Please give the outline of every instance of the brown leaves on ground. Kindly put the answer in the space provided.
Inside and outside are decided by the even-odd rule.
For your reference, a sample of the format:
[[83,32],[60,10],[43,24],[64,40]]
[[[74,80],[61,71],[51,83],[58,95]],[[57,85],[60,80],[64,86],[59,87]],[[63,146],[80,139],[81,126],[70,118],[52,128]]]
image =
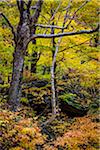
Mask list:
[[50,144],[45,145],[44,149],[47,150],[47,149],[50,150],[56,150],[60,149],[65,150],[99,150],[99,138],[100,134],[99,133],[98,116],[96,115],[91,115],[93,116],[88,116],[76,118],[75,120],[70,127],[67,132],[62,135],[64,136],[59,136],[56,140],[52,142],[52,146],[50,146]]
[[23,112],[11,112],[6,110],[2,110],[0,114],[0,131],[1,139],[0,137],[1,144],[0,146],[2,150],[23,150],[30,149],[35,150],[36,148],[36,144],[43,144],[44,142],[45,137],[43,137],[38,126],[36,121],[34,121],[34,119],[30,117],[28,118],[25,114],[26,112],[26,115],[28,111],[23,110]]
[[[5,110],[1,109],[0,116],[0,148],[3,150],[34,150],[38,149],[36,145],[40,145],[40,149],[47,150],[99,150],[99,125],[99,120],[97,115],[86,116],[84,117],[74,118],[74,120],[68,127],[64,125],[68,122],[64,120],[61,126],[58,125],[59,130],[63,130],[64,129],[63,126],[65,126],[66,128],[64,131],[64,133],[61,137],[60,133],[55,140],[47,142],[47,139],[45,135],[41,133],[41,130],[39,126],[38,121],[36,121],[32,115],[32,110],[31,110],[27,107],[26,109],[25,107],[16,112],[10,112],[9,110]],[[57,127],[54,126],[54,130],[56,130]]]

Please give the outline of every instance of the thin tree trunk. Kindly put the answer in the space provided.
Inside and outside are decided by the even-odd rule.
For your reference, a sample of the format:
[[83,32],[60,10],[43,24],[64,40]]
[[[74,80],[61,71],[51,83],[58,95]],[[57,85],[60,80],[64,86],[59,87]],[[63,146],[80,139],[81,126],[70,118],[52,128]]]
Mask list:
[[[52,38],[52,60],[51,73],[51,83],[52,97],[51,101],[52,107],[52,114],[55,115],[56,115],[56,80],[55,76],[56,66],[56,60],[54,60],[55,54],[56,49],[55,51],[56,47],[55,46],[56,42],[55,44],[55,38]],[[54,34],[54,28],[51,28],[51,34]],[[51,8],[51,16],[52,14],[51,18],[53,15],[53,11]],[[53,20],[52,25],[54,25],[54,21]]]
[[56,94],[55,81],[55,69],[56,57],[59,49],[59,45],[61,41],[61,38],[59,38],[58,43],[57,43],[54,55],[51,68],[51,80],[52,94],[52,111],[53,115],[56,115]]
[[37,63],[40,57],[41,53],[40,52],[36,52],[34,51],[32,55],[31,64],[31,73],[36,73],[36,71]]
[[37,59],[37,52],[33,52],[32,56],[31,65],[31,73],[36,73],[36,69]]

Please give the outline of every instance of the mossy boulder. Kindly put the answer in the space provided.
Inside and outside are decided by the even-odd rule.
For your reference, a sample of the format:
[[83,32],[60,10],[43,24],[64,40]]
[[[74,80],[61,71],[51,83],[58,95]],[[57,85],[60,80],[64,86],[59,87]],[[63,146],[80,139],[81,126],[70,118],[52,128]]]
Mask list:
[[79,103],[77,102],[75,98],[76,98],[76,95],[71,93],[67,94],[66,94],[59,96],[60,101],[60,105],[61,109],[63,112],[68,114],[69,116],[74,117],[83,116],[87,114],[88,108],[83,106]]

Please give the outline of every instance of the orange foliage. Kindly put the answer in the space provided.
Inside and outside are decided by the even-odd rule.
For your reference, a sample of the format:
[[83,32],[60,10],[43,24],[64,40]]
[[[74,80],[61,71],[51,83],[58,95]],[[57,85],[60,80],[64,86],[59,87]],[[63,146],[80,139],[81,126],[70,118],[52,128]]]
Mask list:
[[63,149],[74,150],[95,150],[99,149],[99,134],[100,136],[99,131],[99,127],[97,122],[95,122],[95,117],[97,116],[86,116],[88,117],[76,118],[75,122],[71,125],[67,132],[61,137],[58,137],[52,144],[53,146],[48,145],[48,144],[44,146],[44,149],[49,150],[53,149],[54,150],[58,150],[59,147]]
[[[7,111],[3,110],[5,111],[1,111],[0,116],[1,119],[0,124],[0,131],[1,136],[0,141],[1,139],[1,145],[2,149],[19,150],[23,150],[28,149],[35,150],[36,148],[36,144],[43,144],[45,139],[42,135],[36,121],[34,122],[33,118],[29,118],[25,117],[25,114],[21,114],[20,115],[20,111],[18,112],[12,112],[5,110]],[[25,113],[25,111],[23,112]],[[27,114],[27,111],[26,112]]]
[[[64,120],[63,124],[59,127],[59,131],[61,127],[62,130],[64,130],[63,125],[66,129],[61,137],[60,135],[53,141],[54,140],[50,141],[47,142],[47,136],[44,136],[41,132],[41,130],[38,125],[38,121],[34,120],[34,118],[32,118],[32,113],[31,115],[32,110],[28,110],[30,109],[26,107],[27,108],[23,107],[25,108],[21,109],[17,112],[11,112],[7,110],[2,110],[1,108],[0,119],[0,139],[1,143],[0,148],[3,150],[35,150],[37,149],[36,145],[40,145],[41,146],[43,150],[60,150],[58,149],[65,150],[99,150],[99,122],[98,116],[96,114],[94,115],[76,118],[73,119],[73,122],[70,122],[70,126],[65,126],[66,122]],[[52,128],[54,128],[54,130],[55,131],[55,126],[53,127],[53,123],[52,125]]]

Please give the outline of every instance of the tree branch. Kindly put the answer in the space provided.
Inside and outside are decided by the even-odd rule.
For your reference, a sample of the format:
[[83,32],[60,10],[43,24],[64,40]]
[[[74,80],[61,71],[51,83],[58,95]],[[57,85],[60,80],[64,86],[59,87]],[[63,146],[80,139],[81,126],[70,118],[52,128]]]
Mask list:
[[[69,9],[71,8],[71,3],[72,3],[72,0],[69,0],[69,2],[67,8],[66,8],[66,13],[64,17],[63,26],[62,27],[65,27],[65,24],[66,24],[66,20],[68,16]],[[64,29],[62,29],[62,33]],[[66,29],[66,28],[65,29]]]
[[[30,33],[31,31],[31,36],[35,34],[36,30],[36,26],[35,25],[38,21],[39,16],[40,14],[43,1],[44,0],[38,0],[37,4],[35,6],[36,8],[34,14],[31,18],[32,26],[31,25],[31,30]],[[36,39],[31,40],[33,41],[33,43],[37,42],[34,40]]]
[[34,35],[30,38],[30,41],[36,38],[51,38],[55,37],[55,38],[59,37],[70,36],[74,35],[87,34],[91,34],[98,31],[99,30],[99,26],[98,24],[97,28],[96,28],[92,30],[82,30],[74,32],[67,32],[56,34],[46,34],[48,35],[44,34],[40,34]]
[[65,27],[62,27],[54,25],[47,25],[39,24],[35,24],[36,28],[38,25],[38,27],[45,28],[52,28],[61,29],[65,29]]
[[44,0],[38,0],[37,5],[36,3],[36,8],[34,14],[31,18],[32,22],[32,26],[33,25],[36,23],[37,23],[39,15],[40,15],[42,5],[43,1]]
[[11,29],[12,33],[13,34],[15,43],[16,43],[16,34],[14,30],[14,28],[8,19],[4,14],[0,12],[0,16],[2,16],[6,21]]
[[[43,28],[50,28],[63,29],[61,30],[67,29],[70,24],[74,18],[77,12],[86,5],[89,1],[90,0],[87,0],[76,10],[71,18],[71,19],[68,24],[64,27],[56,26],[50,25],[36,24],[35,23],[36,28],[37,26]],[[65,25],[67,14],[70,7],[70,2],[71,4],[72,0],[70,0],[67,8],[66,7],[66,12],[64,20],[64,25]],[[52,20],[54,16],[55,15],[53,15],[50,20]],[[59,6],[58,8],[60,7],[60,3]],[[50,23],[50,22],[49,21],[49,23]],[[57,10],[58,10],[58,9],[57,9]]]
[[71,23],[75,16],[77,12],[87,4],[90,0],[87,0],[76,10],[71,18],[71,19],[68,24],[67,24],[65,28],[67,29],[68,27]]
[[17,5],[21,16],[23,16],[23,14],[24,2],[23,0],[16,0]]
[[19,12],[20,10],[20,5],[19,0],[16,0],[17,5]]
[[32,0],[28,0],[27,8],[28,7],[29,8],[32,2]]
[[53,19],[54,19],[55,15],[59,9],[61,5],[61,2],[59,2],[59,4],[55,11],[50,19],[51,22]]
[[23,5],[23,0],[16,0],[16,2],[19,10],[20,12]]

